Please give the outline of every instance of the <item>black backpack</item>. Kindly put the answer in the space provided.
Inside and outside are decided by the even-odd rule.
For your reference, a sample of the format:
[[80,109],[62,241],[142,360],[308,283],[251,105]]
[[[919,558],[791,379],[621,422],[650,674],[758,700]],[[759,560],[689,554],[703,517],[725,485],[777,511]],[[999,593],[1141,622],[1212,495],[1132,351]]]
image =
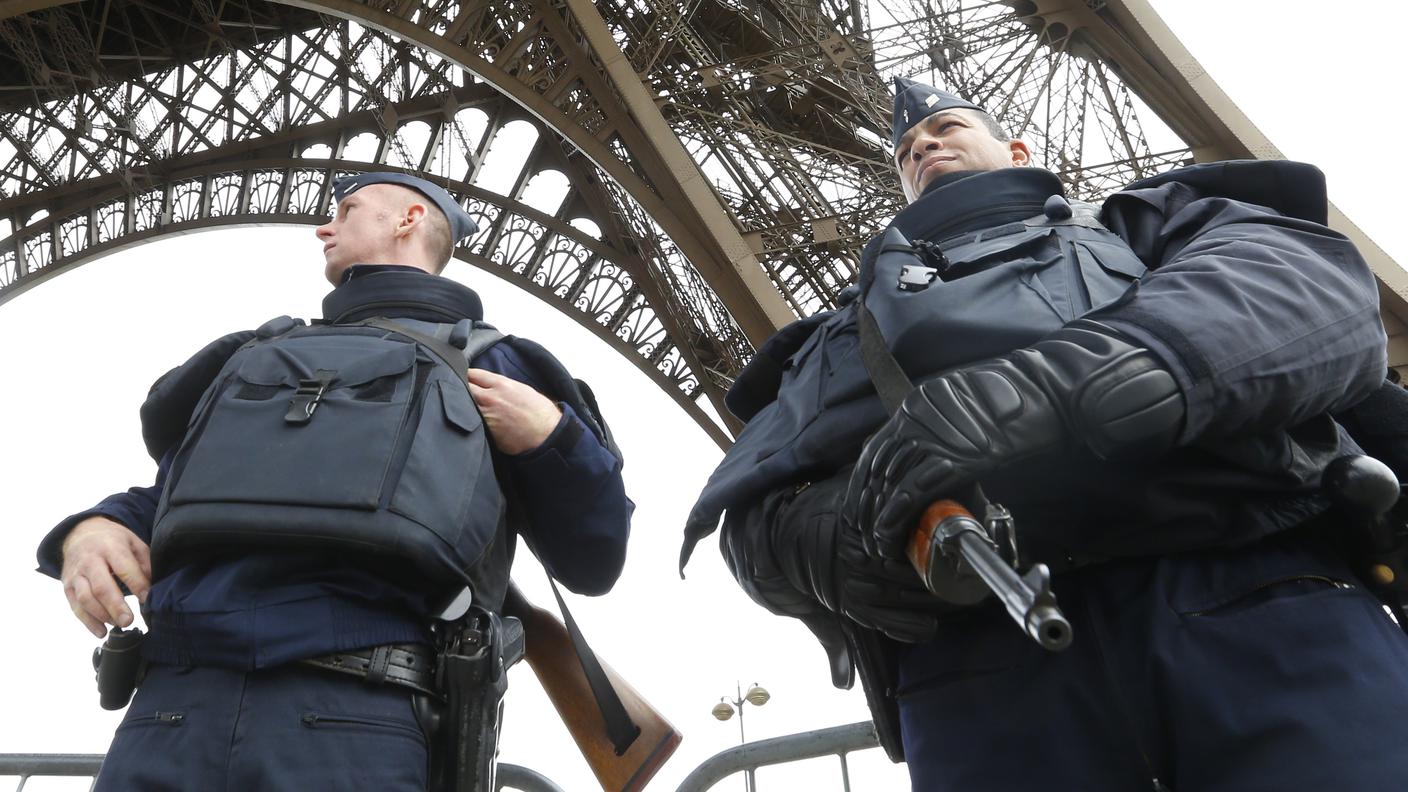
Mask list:
[[[364,553],[404,563],[436,585],[471,585],[473,569],[501,531],[506,501],[494,474],[488,435],[464,376],[470,359],[504,337],[498,331],[464,320],[455,325],[379,318],[351,324],[313,324],[280,316],[252,333],[222,338],[157,384],[142,411],[148,450],[169,446],[178,430],[183,435],[158,506],[152,541],[153,563],[159,571],[184,554],[232,546],[320,548]],[[185,389],[187,400],[194,391],[189,382],[208,384],[180,430],[156,418],[170,412],[171,393]]]

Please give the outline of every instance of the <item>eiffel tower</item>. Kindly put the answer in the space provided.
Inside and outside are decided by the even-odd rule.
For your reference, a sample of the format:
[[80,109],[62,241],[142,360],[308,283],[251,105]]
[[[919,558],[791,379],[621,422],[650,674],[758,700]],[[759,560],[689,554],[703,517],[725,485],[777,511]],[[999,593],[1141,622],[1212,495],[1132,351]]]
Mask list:
[[[443,0],[21,0],[0,5],[0,303],[104,253],[191,230],[233,225],[321,223],[331,211],[330,182],[344,172],[383,168],[418,173],[444,184],[479,221],[480,231],[457,248],[455,257],[507,279],[574,318],[636,364],[722,446],[737,425],[715,423],[730,381],[772,330],[797,317],[835,306],[836,293],[856,275],[859,246],[902,206],[888,152],[890,76],[910,76],[949,88],[991,109],[1078,198],[1097,199],[1133,179],[1192,161],[1281,156],[1210,80],[1144,0],[811,0],[502,0],[490,3]],[[1407,365],[1408,276],[1335,209],[1331,224],[1357,241],[1379,277],[1393,366]],[[505,188],[487,186],[488,161],[510,144],[527,150]],[[563,189],[535,190],[554,179]]]

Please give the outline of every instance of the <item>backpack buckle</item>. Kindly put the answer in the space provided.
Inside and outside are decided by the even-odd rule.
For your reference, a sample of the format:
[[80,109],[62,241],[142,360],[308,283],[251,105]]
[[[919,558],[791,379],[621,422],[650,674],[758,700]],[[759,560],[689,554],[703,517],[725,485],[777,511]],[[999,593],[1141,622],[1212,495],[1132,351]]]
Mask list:
[[315,372],[315,379],[301,379],[284,417],[287,423],[298,425],[307,424],[335,375],[335,371],[320,369]]
[[935,279],[941,277],[951,265],[939,246],[928,241],[920,240],[913,243],[911,249],[923,263],[902,265],[897,284],[899,290],[909,292],[923,291],[929,287]]

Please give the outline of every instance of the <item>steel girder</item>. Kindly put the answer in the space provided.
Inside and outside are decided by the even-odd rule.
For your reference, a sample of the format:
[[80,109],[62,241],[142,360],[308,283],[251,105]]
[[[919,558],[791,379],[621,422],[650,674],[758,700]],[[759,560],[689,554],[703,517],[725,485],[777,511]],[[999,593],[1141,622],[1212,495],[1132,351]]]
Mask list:
[[[438,178],[487,221],[456,255],[529,288],[624,351],[723,443],[725,437],[696,403],[704,395],[721,414],[721,393],[764,336],[791,317],[834,306],[836,293],[855,276],[859,245],[901,206],[888,152],[889,76],[918,76],[984,102],[1078,197],[1095,198],[1136,177],[1212,154],[1274,156],[1274,149],[1249,144],[1221,106],[1211,113],[1193,63],[1140,0],[875,0],[869,3],[783,0],[507,0],[491,3],[442,0],[220,0],[86,0],[64,3],[30,0],[0,8],[0,197],[0,301],[107,249],[201,224],[308,220],[328,211],[327,178],[339,169],[397,167]],[[504,127],[524,120],[539,136],[517,174],[491,191],[479,182]],[[536,178],[549,169],[563,174],[571,189],[559,205],[532,207],[522,200]],[[276,197],[216,212],[217,195],[261,190]],[[578,261],[558,271],[544,262]]]

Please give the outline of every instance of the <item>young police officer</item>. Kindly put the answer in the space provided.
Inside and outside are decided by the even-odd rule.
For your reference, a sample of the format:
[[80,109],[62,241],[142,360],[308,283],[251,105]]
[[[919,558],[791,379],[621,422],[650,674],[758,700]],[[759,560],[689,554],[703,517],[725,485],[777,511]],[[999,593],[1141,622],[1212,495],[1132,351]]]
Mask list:
[[[1349,242],[1327,228],[1323,179],[1313,167],[1281,162],[1218,163],[1184,168],[1130,185],[1096,209],[1065,200],[1055,175],[1031,166],[1027,144],[1008,138],[980,108],[947,92],[899,79],[892,128],[900,182],[910,204],[866,250],[857,284],[843,293],[841,310],[797,323],[764,346],[730,392],[730,406],[750,421],[702,494],[690,520],[684,557],[726,510],[722,550],[740,584],[765,608],[804,619],[833,655],[833,679],[845,685],[855,660],[890,755],[908,760],[915,790],[1253,790],[1383,788],[1408,782],[1400,716],[1408,706],[1408,642],[1332,546],[1349,528],[1319,488],[1325,464],[1359,449],[1328,415],[1357,403],[1384,379],[1385,347],[1372,274]],[[975,482],[1013,514],[1018,560],[1051,565],[1055,592],[1074,629],[1074,644],[1057,654],[1029,641],[991,598],[973,605],[971,581],[954,578],[948,602],[922,589],[903,552],[921,508],[940,497],[971,497]],[[863,302],[900,367],[917,383],[888,421],[865,369],[857,307]]]
[[[42,571],[62,579],[72,610],[94,635],[103,636],[105,624],[125,626],[133,621],[116,581],[138,596],[150,631],[142,649],[148,668],[105,760],[97,788],[105,790],[266,790],[425,789],[427,768],[426,738],[411,705],[416,689],[428,685],[427,624],[446,592],[380,556],[337,549],[250,544],[158,565],[159,577],[152,579],[150,549],[154,516],[189,414],[144,407],[144,438],[161,463],[155,486],[132,488],[64,521],[46,537],[38,552]],[[610,589],[622,569],[632,506],[624,491],[618,454],[594,421],[578,416],[560,391],[570,380],[542,348],[518,339],[490,346],[468,371],[468,384],[499,459],[496,470],[530,546],[558,580],[579,593],[600,594]],[[474,291],[440,276],[457,241],[476,231],[474,222],[445,190],[418,177],[371,172],[336,182],[337,214],[316,232],[324,251],[326,277],[336,288],[323,300],[324,317],[346,324],[377,316],[446,324],[482,319],[482,306]],[[199,381],[186,400],[198,395],[231,352],[254,334],[244,333],[217,342],[154,388],[154,395],[185,377]],[[512,536],[485,551],[497,591],[474,593],[486,607],[496,608],[512,555]],[[324,470],[309,470],[307,485],[344,475],[354,459],[327,458]],[[243,475],[237,460],[222,475]],[[332,418],[310,412],[311,423]]]

